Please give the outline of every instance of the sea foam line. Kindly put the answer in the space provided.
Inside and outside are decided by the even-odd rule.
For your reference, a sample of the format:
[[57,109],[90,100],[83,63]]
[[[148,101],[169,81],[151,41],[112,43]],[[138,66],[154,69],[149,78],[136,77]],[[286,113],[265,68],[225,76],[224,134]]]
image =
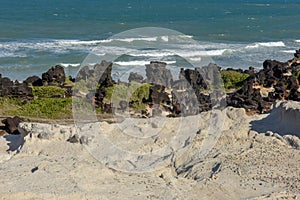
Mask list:
[[[113,62],[116,64],[122,66],[145,66],[146,64],[150,64],[151,61],[148,61],[145,60],[141,61],[121,61]],[[161,61],[166,63],[169,64],[174,64],[177,62],[175,61]]]
[[248,49],[254,48],[265,47],[284,47],[285,45],[285,43],[281,41],[277,42],[268,42],[256,43],[253,45],[249,45],[244,48]]
[[74,64],[70,63],[62,63],[58,64],[66,68],[71,67],[78,67],[82,64],[78,63],[72,63]]

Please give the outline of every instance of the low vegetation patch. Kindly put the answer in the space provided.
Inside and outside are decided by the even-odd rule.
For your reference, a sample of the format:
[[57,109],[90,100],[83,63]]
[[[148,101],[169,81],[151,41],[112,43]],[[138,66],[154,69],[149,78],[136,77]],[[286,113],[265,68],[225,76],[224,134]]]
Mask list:
[[249,77],[249,74],[242,73],[232,70],[221,70],[220,72],[224,83],[224,87],[226,90],[231,89],[238,89],[242,86],[242,82],[247,78]]
[[17,108],[10,110],[5,111],[5,114],[11,115],[15,115],[27,117],[45,118],[52,119],[67,119],[72,118],[72,99],[70,98],[39,98],[33,100],[28,103],[23,105],[19,105]]
[[146,108],[146,104],[144,102],[149,99],[151,85],[149,84],[141,84],[136,82],[132,82],[127,86],[123,84],[115,85],[114,85],[110,87],[106,88],[106,93],[105,100],[108,102],[114,102],[127,101],[130,105],[130,106],[136,110],[140,110]]
[[32,87],[33,91],[33,94],[35,98],[53,98],[51,97],[63,98],[65,97],[66,89],[55,86],[40,86],[38,87]]

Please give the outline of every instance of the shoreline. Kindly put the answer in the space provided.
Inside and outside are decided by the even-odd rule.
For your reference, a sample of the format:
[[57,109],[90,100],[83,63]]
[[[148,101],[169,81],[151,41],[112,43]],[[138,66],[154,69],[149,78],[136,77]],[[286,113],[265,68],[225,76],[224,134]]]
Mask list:
[[[104,61],[90,68],[86,66],[81,69],[76,79],[66,75],[63,67],[58,65],[51,68],[40,76],[30,76],[22,83],[0,76],[0,114],[11,116],[18,115],[28,120],[36,118],[51,119],[72,119],[76,107],[71,103],[85,101],[94,106],[98,117],[106,119],[105,115],[128,112],[133,117],[148,117],[162,114],[171,117],[192,115],[210,110],[215,106],[224,107],[229,106],[245,108],[248,113],[267,113],[275,100],[289,100],[300,101],[300,89],[299,85],[300,77],[300,50],[296,50],[294,58],[286,62],[281,62],[274,60],[266,60],[263,64],[263,69],[258,71],[251,67],[247,70],[229,68],[223,69],[213,63],[201,68],[189,69],[180,68],[179,79],[175,78],[167,67],[167,63],[155,61],[145,65],[146,77],[139,74],[130,72],[127,83],[112,79],[112,67],[113,63]],[[208,86],[211,80],[216,83],[216,94]],[[101,80],[95,79],[96,72],[103,70]],[[114,103],[113,94],[122,99]],[[131,90],[135,92],[126,101],[126,95],[129,95]],[[93,91],[88,85],[95,85]],[[194,94],[186,93],[191,89]],[[216,96],[211,99],[211,95]]]
[[[13,82],[8,79],[0,78],[1,87],[1,114],[5,113],[3,109],[14,109],[20,113],[40,114],[39,122],[25,121],[17,117],[5,118],[0,128],[6,130],[9,134],[2,130],[0,134],[0,160],[2,172],[0,176],[0,196],[9,199],[93,199],[199,199],[199,195],[205,199],[253,199],[300,198],[299,176],[300,148],[299,122],[300,118],[300,50],[297,50],[293,59],[286,62],[267,60],[263,63],[264,68],[258,72],[251,68],[247,71],[231,69],[223,70],[212,64],[201,69],[181,69],[178,80],[174,81],[164,62],[152,62],[146,65],[146,78],[137,73],[130,73],[128,83],[116,82],[111,75],[112,63],[104,61],[91,69],[83,67],[76,82],[81,84],[74,86],[74,79],[65,76],[64,67],[56,66],[39,76],[30,77],[23,83]],[[209,81],[216,73],[221,74],[226,91],[216,93],[213,99],[219,101],[221,105],[213,109],[215,105],[209,99],[209,91],[200,73],[207,75]],[[94,93],[88,93],[95,80],[95,71],[105,69]],[[131,93],[131,98],[125,102],[118,99],[118,104],[111,104],[113,91],[118,98]],[[87,108],[83,102],[94,105],[98,110],[81,114],[77,109]],[[95,114],[96,111],[105,115],[108,121],[90,118],[89,114]],[[60,124],[67,113],[76,117],[68,119],[70,123]],[[213,116],[218,116],[216,122],[212,121]],[[194,94],[187,93],[192,88]],[[71,101],[75,97],[77,101]]]

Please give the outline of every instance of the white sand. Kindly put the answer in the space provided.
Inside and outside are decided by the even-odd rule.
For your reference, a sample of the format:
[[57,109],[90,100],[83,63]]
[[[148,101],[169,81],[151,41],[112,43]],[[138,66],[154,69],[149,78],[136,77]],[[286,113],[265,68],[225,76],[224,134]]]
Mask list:
[[[181,149],[186,151],[179,157],[180,151],[176,152],[172,157],[164,158],[167,165],[154,171],[141,173],[124,172],[106,167],[127,167],[122,162],[115,164],[113,159],[108,158],[105,162],[89,152],[93,150],[92,141],[87,146],[78,143],[72,144],[65,140],[75,133],[75,127],[41,124],[22,124],[22,130],[31,131],[26,137],[20,152],[16,154],[23,137],[19,136],[0,138],[0,199],[160,199],[274,199],[278,198],[291,199],[300,199],[300,148],[296,148],[300,138],[294,136],[286,136],[286,132],[300,136],[295,122],[299,122],[299,103],[289,103],[278,104],[276,109],[271,115],[247,116],[243,109],[226,108],[225,121],[220,137],[205,157],[201,156],[205,139],[209,133],[209,125],[210,113],[204,113],[200,116],[186,118],[193,122],[197,119],[197,124],[184,127],[184,132],[195,132],[193,126],[202,130],[197,134],[193,133],[193,137],[185,139]],[[134,133],[138,135],[151,133],[153,129],[142,120],[135,119],[134,126],[128,125],[124,127],[115,124],[99,123],[90,127],[94,132],[98,128],[115,130],[108,137],[124,148],[129,148],[139,153],[144,153],[151,149],[160,148],[167,144],[173,131],[171,127],[176,127],[179,122],[175,119],[166,120],[164,125],[156,123],[155,128],[164,127],[161,138],[154,138],[155,142],[150,145],[140,145],[137,140],[129,140],[130,136],[120,136],[116,134],[119,126],[127,130],[139,127]],[[266,135],[263,127],[273,131]],[[289,126],[285,126],[286,121],[290,121]],[[9,148],[16,151],[7,152]],[[295,143],[290,143],[292,138]]]

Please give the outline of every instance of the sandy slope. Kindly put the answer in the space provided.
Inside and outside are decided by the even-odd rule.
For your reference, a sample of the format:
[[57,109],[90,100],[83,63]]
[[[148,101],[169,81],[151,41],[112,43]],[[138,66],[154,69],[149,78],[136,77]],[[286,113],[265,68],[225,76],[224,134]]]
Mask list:
[[[300,145],[299,138],[295,136],[286,136],[287,133],[297,135],[300,125],[294,122],[299,121],[299,103],[284,102],[277,105],[272,114],[248,117],[242,109],[227,108],[224,112],[225,120],[222,133],[214,146],[205,157],[201,156],[205,139],[209,131],[209,125],[210,113],[203,113],[200,118],[188,117],[193,121],[198,120],[197,127],[200,131],[192,138],[187,138],[185,142],[185,153],[180,156],[175,153],[172,158],[164,158],[168,165],[151,172],[137,173],[122,172],[106,167],[104,163],[108,166],[115,166],[113,161],[100,162],[95,155],[91,155],[89,145],[77,143],[73,144],[65,141],[75,132],[74,127],[42,124],[23,124],[22,129],[29,133],[24,139],[20,136],[7,136],[0,139],[0,199],[274,199],[278,198],[291,199],[300,199]],[[179,122],[171,118],[164,126],[165,139],[172,133],[171,129]],[[97,126],[89,126],[94,132],[97,127],[114,130],[116,124],[98,123]],[[136,134],[144,133],[142,125],[145,121],[137,120],[134,127],[126,126],[127,130],[138,126]],[[123,137],[116,137],[117,128],[110,137],[122,142]],[[166,141],[162,139],[160,143],[153,143],[153,148],[157,148]],[[127,140],[134,147],[138,144],[133,140]],[[143,148],[135,151],[147,151],[148,147]],[[183,131],[189,131],[194,129],[187,127]],[[266,128],[273,131],[265,134]],[[285,126],[287,118],[291,123]],[[117,166],[124,166],[120,162]],[[5,151],[10,148],[10,153]],[[126,143],[118,143],[126,146]],[[151,131],[151,128],[144,130]]]

